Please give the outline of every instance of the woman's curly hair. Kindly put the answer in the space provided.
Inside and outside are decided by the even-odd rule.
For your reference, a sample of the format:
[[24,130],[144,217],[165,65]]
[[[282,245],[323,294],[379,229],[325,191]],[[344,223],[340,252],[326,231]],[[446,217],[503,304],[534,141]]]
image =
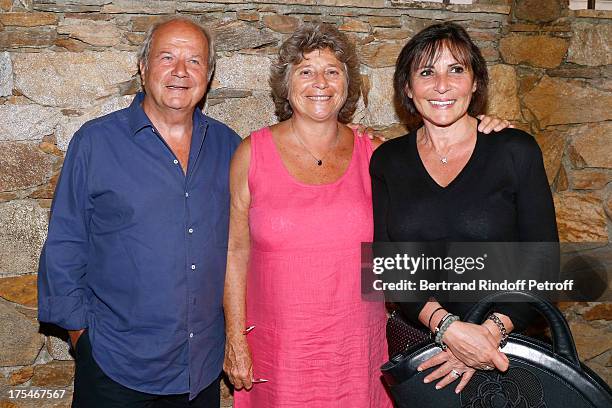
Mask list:
[[303,60],[305,54],[315,50],[330,49],[343,65],[347,79],[347,98],[338,115],[338,120],[343,123],[349,123],[355,109],[360,95],[361,81],[359,69],[359,61],[354,47],[345,34],[341,33],[335,26],[323,23],[305,23],[300,26],[288,39],[284,41],[279,51],[277,62],[273,64],[271,69],[270,84],[276,109],[276,114],[280,121],[289,119],[294,114],[288,98],[292,68]]

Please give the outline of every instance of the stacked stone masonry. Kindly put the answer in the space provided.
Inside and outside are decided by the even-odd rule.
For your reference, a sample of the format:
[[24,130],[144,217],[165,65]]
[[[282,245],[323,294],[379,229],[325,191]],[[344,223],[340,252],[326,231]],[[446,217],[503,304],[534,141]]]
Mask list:
[[[0,407],[69,407],[74,367],[63,331],[40,326],[36,320],[36,274],[38,257],[45,235],[50,204],[65,151],[74,132],[87,120],[127,106],[140,85],[134,55],[149,25],[168,15],[189,15],[212,28],[217,37],[218,63],[205,108],[208,114],[230,125],[244,138],[250,131],[276,121],[267,83],[269,68],[281,42],[303,21],[318,20],[338,25],[354,42],[362,59],[363,95],[353,121],[370,125],[389,137],[401,136],[415,121],[396,111],[391,97],[394,62],[402,46],[415,32],[437,21],[455,21],[467,28],[482,50],[492,74],[488,113],[510,120],[514,125],[535,135],[542,149],[549,181],[554,197],[562,241],[597,243],[602,248],[609,246],[612,229],[612,35],[612,12],[569,11],[566,0],[475,0],[472,5],[454,5],[406,0],[258,0],[246,2],[235,0],[199,1],[81,0],[0,0],[0,322]],[[612,307],[606,303],[562,303],[562,309],[570,321],[581,359],[610,383],[612,379]],[[67,394],[62,399],[9,399],[9,391],[22,387],[65,389]],[[223,387],[223,406],[231,407],[231,394]]]

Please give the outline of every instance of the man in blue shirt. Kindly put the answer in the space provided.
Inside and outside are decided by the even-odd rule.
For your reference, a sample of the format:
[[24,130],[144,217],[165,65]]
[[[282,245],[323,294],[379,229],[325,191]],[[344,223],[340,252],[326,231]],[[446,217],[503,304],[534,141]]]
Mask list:
[[227,244],[229,204],[228,175],[230,158],[241,139],[230,128],[204,115],[197,106],[205,94],[214,66],[214,50],[210,36],[205,29],[187,19],[174,19],[152,27],[138,56],[144,92],[137,95],[130,107],[86,123],[74,136],[68,149],[52,207],[47,240],[41,255],[39,270],[39,319],[68,329],[76,357],[75,387],[73,407],[219,407],[219,382],[224,350],[224,324],[222,301]]

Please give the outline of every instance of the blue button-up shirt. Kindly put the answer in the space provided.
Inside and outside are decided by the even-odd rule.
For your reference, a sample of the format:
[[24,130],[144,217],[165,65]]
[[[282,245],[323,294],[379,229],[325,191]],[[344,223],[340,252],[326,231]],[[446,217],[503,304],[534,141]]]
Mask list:
[[39,319],[69,329],[87,328],[95,360],[110,378],[129,388],[148,393],[167,394],[189,393],[193,397],[218,377],[222,368],[224,348],[224,322],[222,303],[229,221],[229,162],[241,139],[227,126],[203,115],[198,108],[193,116],[193,129],[187,173],[183,173],[180,163],[159,135],[141,107],[143,95],[138,94],[130,107],[86,123],[74,136],[68,149],[52,206],[47,240],[41,255],[39,269]]

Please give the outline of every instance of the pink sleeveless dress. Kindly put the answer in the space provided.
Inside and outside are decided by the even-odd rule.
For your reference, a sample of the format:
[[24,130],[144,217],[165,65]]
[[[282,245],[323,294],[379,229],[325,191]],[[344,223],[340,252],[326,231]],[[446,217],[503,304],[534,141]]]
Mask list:
[[369,161],[372,154],[371,142],[366,138],[355,137],[352,159],[344,175],[331,184],[311,185],[300,182],[288,173],[275,146],[269,127],[251,133],[251,160],[248,177],[251,196],[249,215],[251,246],[247,285],[247,325],[257,326],[247,337],[252,352],[254,377],[268,379],[267,383],[254,384],[252,390],[235,392],[234,407],[271,408],[297,407],[320,408],[387,408],[392,406],[380,379],[380,367],[387,359],[384,303],[362,301],[360,287],[360,242],[371,242],[373,231]]

